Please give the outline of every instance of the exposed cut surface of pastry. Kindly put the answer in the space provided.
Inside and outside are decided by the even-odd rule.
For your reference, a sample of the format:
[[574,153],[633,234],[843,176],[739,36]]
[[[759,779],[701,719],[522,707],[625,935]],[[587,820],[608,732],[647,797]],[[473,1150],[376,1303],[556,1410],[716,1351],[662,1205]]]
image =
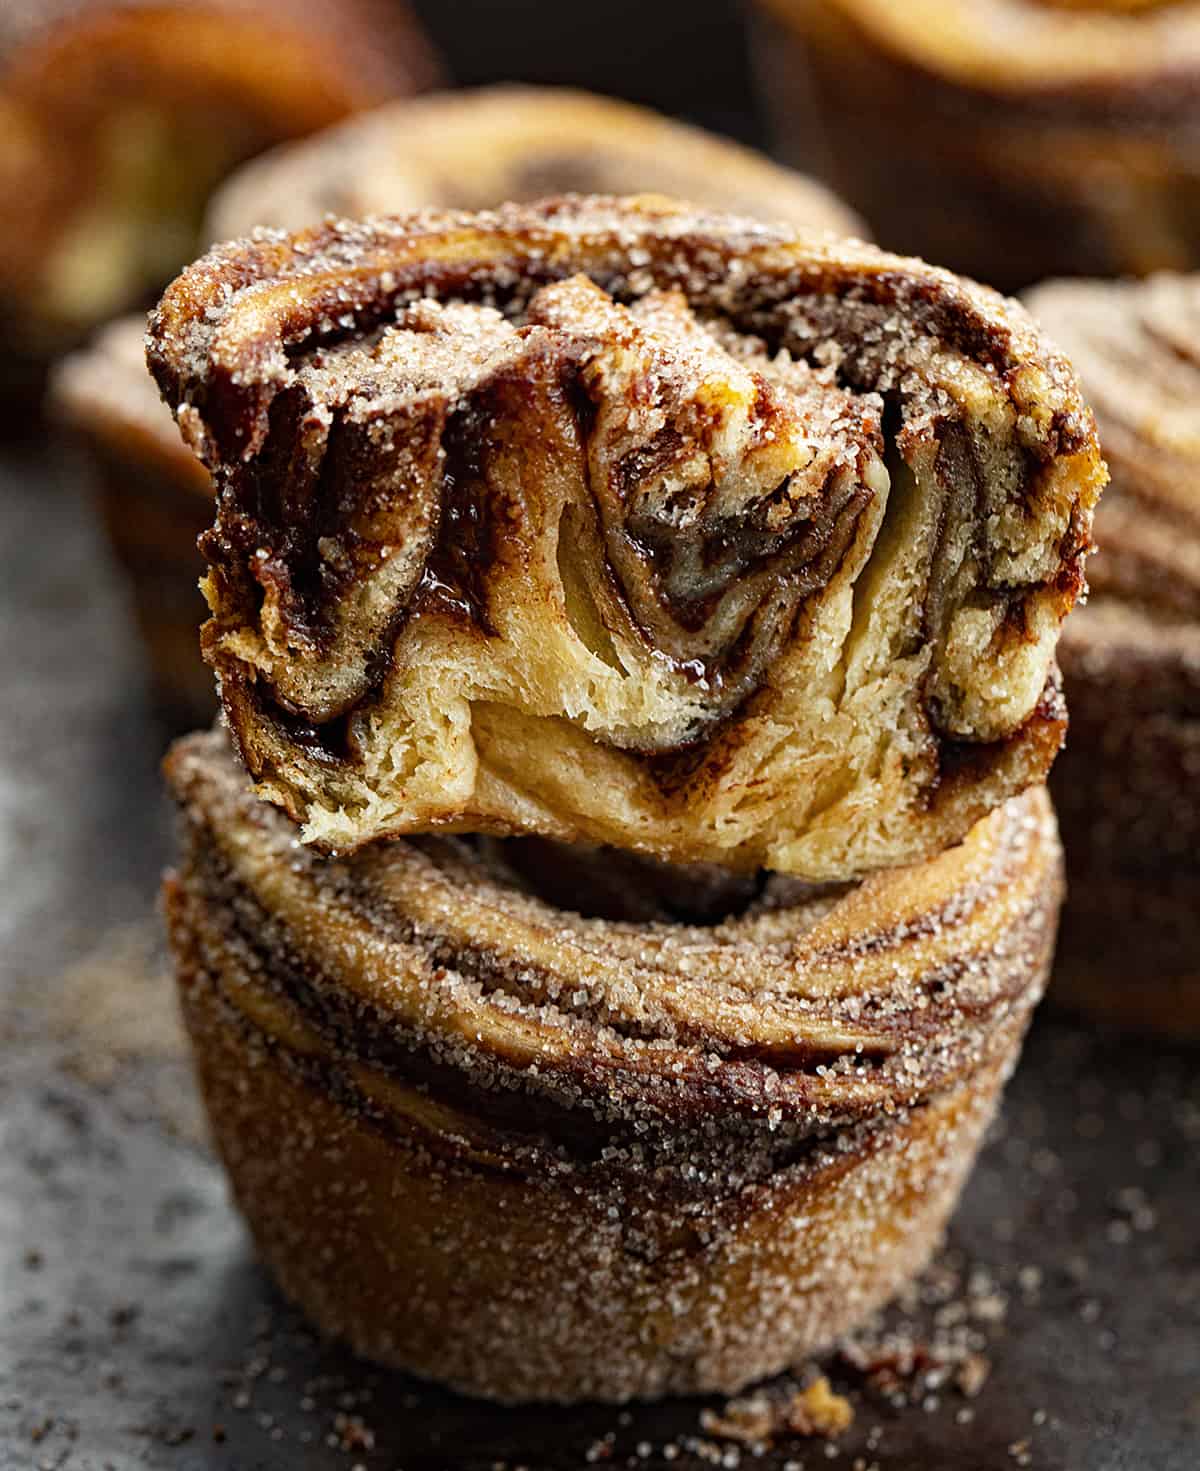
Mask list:
[[1091,567],[1093,597],[1067,628],[1060,651],[1071,716],[1071,740],[1051,783],[1063,824],[1071,881],[1054,994],[1126,1024],[1200,1037],[1200,351],[1200,276],[1160,276],[1141,283],[1055,282],[1030,293],[1029,306],[1074,359],[1097,415],[1114,482],[1095,524],[1100,551]]
[[259,226],[299,230],[330,214],[354,219],[430,206],[463,209],[489,208],[502,201],[522,202],[562,193],[622,194],[652,190],[699,204],[805,228],[862,236],[866,226],[823,186],[745,147],[630,104],[569,89],[501,86],[469,91],[454,91],[391,103],[303,142],[279,148],[241,169],[214,197],[206,233],[211,240],[237,239]]
[[760,0],[759,66],[786,154],[839,189],[887,246],[915,252],[1010,290],[1053,276],[1139,274],[1200,264],[1194,224],[1200,208],[1200,3],[1075,2],[1050,0]]
[[257,800],[220,734],[189,737],[168,758],[168,777],[184,815],[184,859],[166,894],[184,1004],[215,1136],[260,1249],[286,1289],[320,1325],[375,1358],[502,1400],[608,1398],[735,1389],[829,1343],[893,1291],[928,1255],[953,1204],[1046,975],[1061,890],[1055,821],[1043,790],[1011,801],[936,860],[855,884],[816,888],[773,877],[715,925],[593,918],[548,903],[506,861],[507,844],[448,837],[399,840],[332,861],[298,847],[288,819]]
[[107,0],[19,0],[0,14],[0,189],[11,204],[0,221],[0,312],[6,345],[27,354],[47,353],[155,291],[201,247],[200,226],[208,195],[233,166],[274,143],[324,127],[350,112],[429,85],[436,71],[423,35],[401,1],[371,0],[190,0],[154,4]]
[[1069,370],[1017,306],[916,261],[659,201],[571,198],[481,215],[428,214],[256,238],[217,249],[173,284],[152,320],[150,364],[188,439],[218,480],[218,523],[204,541],[212,617],[202,637],[240,750],[262,793],[305,823],[305,839],[335,851],[395,833],[448,828],[609,843],[670,859],[839,879],[936,853],[1011,794],[1042,779],[1062,737],[1053,658],[1060,623],[1081,590],[1093,503],[1103,480],[1092,423]]

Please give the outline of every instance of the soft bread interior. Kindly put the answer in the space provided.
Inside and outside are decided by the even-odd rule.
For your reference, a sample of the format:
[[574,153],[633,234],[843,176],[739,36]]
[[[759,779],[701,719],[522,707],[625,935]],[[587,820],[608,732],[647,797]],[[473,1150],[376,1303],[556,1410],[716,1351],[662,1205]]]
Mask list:
[[[786,244],[761,228],[736,249],[719,234],[657,236],[674,205],[580,200],[540,206],[529,218],[600,220],[595,235],[506,237],[509,215],[454,218],[380,223],[333,245],[330,268],[304,243],[292,282],[286,236],[235,245],[283,274],[221,294],[172,344],[161,314],[153,360],[189,438],[217,473],[218,522],[204,543],[211,566],[205,652],[219,673],[230,727],[261,792],[303,822],[305,839],[332,851],[393,834],[443,828],[609,843],[671,859],[841,879],[937,852],[1012,793],[1043,779],[1063,731],[1052,660],[1060,622],[1080,590],[1092,506],[1102,478],[1092,425],[1067,370],[1013,305],[931,269],[852,245]],[[192,313],[224,270],[220,251],[182,279],[179,301]],[[408,251],[427,284],[415,298],[398,290]],[[361,265],[379,233],[381,275]],[[431,270],[455,286],[430,288]]]
[[[521,330],[489,307],[419,305],[373,342],[332,349],[302,371],[303,391],[279,419],[290,460],[288,495],[315,500],[337,484],[353,519],[354,576],[338,608],[333,639],[298,640],[293,604],[304,592],[274,573],[264,577],[259,633],[231,635],[238,657],[258,670],[277,700],[318,724],[346,713],[339,737],[354,754],[307,810],[306,837],[337,849],[360,833],[439,825],[447,811],[477,805],[540,831],[579,826],[592,837],[655,847],[666,825],[705,825],[717,850],[737,851],[768,825],[777,865],[826,866],[839,873],[905,780],[934,781],[938,757],[925,702],[936,702],[943,727],[968,739],[995,739],[1018,724],[1040,695],[1057,619],[1014,648],[996,647],[1003,610],[976,594],[973,488],[940,485],[934,444],[904,456],[884,434],[880,396],[847,392],[832,373],[727,331],[707,330],[679,298],[653,294],[628,310],[581,277],[536,295]],[[629,786],[630,751],[688,767],[697,744],[711,738],[723,759],[711,780],[680,779],[675,803],[651,775]],[[391,647],[387,677],[358,709],[397,605],[418,604]],[[314,576],[327,594],[341,572],[346,538],[316,537]],[[449,540],[436,588],[425,573],[439,535]],[[453,452],[456,413],[474,441],[465,460]],[[564,361],[581,404],[564,404]],[[1022,557],[1021,531],[1010,532],[1012,560]],[[811,526],[827,515],[824,543]]]

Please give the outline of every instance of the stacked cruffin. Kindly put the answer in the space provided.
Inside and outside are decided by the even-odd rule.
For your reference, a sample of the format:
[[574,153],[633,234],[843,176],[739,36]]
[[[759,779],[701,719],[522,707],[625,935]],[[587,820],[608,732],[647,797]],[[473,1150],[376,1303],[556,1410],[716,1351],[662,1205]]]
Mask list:
[[150,324],[150,368],[216,487],[202,648],[217,673],[228,729],[177,744],[166,767],[183,815],[184,858],[165,895],[183,1002],[216,1140],[263,1257],[313,1320],[371,1357],[500,1400],[615,1398],[738,1388],[831,1343],[921,1267],[955,1203],[1047,975],[1061,894],[1061,855],[1044,781],[1066,724],[1053,660],[1060,625],[1079,594],[1102,471],[1093,423],[1070,370],[1017,305],[913,259],[652,199],[572,198],[474,215],[433,213],[256,236],[215,249],[171,286]]

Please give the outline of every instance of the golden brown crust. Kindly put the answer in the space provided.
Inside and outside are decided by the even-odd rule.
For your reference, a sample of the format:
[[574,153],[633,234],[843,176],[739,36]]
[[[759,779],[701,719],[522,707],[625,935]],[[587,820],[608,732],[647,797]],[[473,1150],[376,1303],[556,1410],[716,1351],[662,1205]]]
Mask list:
[[245,236],[258,226],[295,230],[331,215],[354,219],[427,207],[477,209],[564,193],[620,194],[653,191],[766,220],[862,237],[867,227],[823,186],[731,141],[624,102],[567,89],[505,85],[469,91],[454,91],[392,103],[300,143],[280,148],[240,170],[216,193],[209,213],[207,237],[215,241]]
[[23,206],[6,211],[0,226],[0,309],[6,338],[27,351],[45,351],[151,293],[199,247],[201,215],[208,193],[232,166],[280,140],[302,135],[385,99],[430,85],[436,69],[421,30],[402,4],[375,0],[308,0],[303,4],[218,0],[147,4],[134,0],[26,0],[4,8],[0,35],[0,195]]
[[1200,358],[1195,347],[1200,317],[1200,277],[1162,276],[1141,283],[1055,282],[1030,293],[1029,306],[1074,358],[1097,415],[1114,482],[1095,523],[1100,549],[1092,568],[1093,598],[1067,628],[1060,651],[1071,716],[1071,740],[1052,782],[1068,854],[1070,888],[1058,963],[1058,998],[1133,1027],[1200,1036],[1200,591]]
[[[226,712],[261,791],[308,821],[307,837],[332,848],[432,826],[544,833],[637,847],[661,856],[841,877],[937,851],[1002,799],[1045,775],[1062,726],[1048,683],[1058,625],[1080,590],[1092,505],[1102,479],[1092,424],[1068,370],[1013,304],[914,261],[657,201],[564,200],[480,216],[427,214],[357,226],[333,223],[294,238],[270,233],[216,250],[170,289],[152,324],[150,363],[187,436],[219,478],[205,651],[221,673]],[[441,701],[452,732],[424,735],[424,699]]]
[[[1058,849],[1046,796],[1035,792],[986,820],[962,847],[921,867],[847,887],[805,892],[773,881],[747,911],[711,927],[586,919],[527,893],[497,851],[478,853],[458,839],[399,842],[333,862],[297,852],[287,820],[257,802],[216,734],[180,743],[167,772],[185,816],[185,860],[166,897],[184,1002],[217,1139],[260,1247],[286,1287],[322,1325],[373,1356],[493,1397],[570,1399],[734,1389],[829,1341],[896,1288],[930,1251],[977,1145],[1047,969],[1059,896]],[[594,1290],[570,1290],[583,1273]]]
[[1200,14],[1194,4],[1065,6],[1011,0],[760,0],[759,67],[787,156],[824,177],[864,214],[880,239],[1013,291],[1056,274],[1117,275],[1196,265],[1194,218],[1200,210],[1200,156],[1194,142],[1200,109]]

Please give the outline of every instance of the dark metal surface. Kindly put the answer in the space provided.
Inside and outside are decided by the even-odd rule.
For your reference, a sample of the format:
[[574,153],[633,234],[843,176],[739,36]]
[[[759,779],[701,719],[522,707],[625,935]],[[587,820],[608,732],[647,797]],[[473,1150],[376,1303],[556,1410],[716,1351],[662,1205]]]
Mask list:
[[976,1400],[947,1387],[922,1404],[896,1408],[869,1388],[853,1387],[856,1425],[837,1447],[792,1440],[761,1457],[701,1435],[698,1404],[525,1413],[475,1406],[373,1369],[314,1341],[257,1270],[201,1134],[156,938],[153,889],[170,837],[155,767],[164,736],[147,706],[127,614],[87,507],[65,470],[10,453],[0,466],[0,961],[5,999],[0,1024],[0,1467],[312,1470],[417,1468],[745,1465],[984,1471],[1027,1465],[1071,1471],[1196,1471],[1200,1449],[1200,1059],[1185,1052],[1099,1038],[1050,1017],[1039,1019],[998,1128],[953,1226],[950,1262],[986,1342],[993,1373]]

